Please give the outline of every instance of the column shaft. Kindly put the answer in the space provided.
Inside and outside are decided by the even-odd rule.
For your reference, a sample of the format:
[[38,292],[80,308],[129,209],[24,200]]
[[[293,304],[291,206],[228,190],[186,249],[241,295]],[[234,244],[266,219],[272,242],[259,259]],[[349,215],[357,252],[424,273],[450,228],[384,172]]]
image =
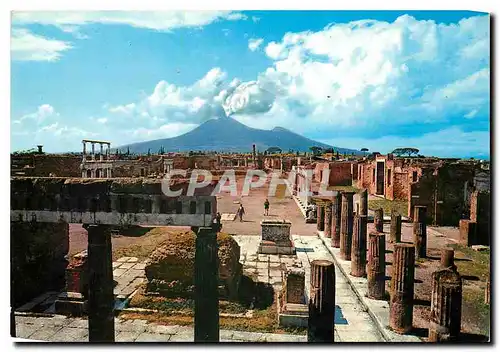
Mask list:
[[407,333],[412,329],[413,307],[414,286],[415,266],[415,248],[413,245],[404,243],[397,243],[394,247],[392,275],[391,280],[390,318],[390,326],[396,333]]
[[109,231],[102,225],[87,225],[88,237],[88,259],[89,281],[88,308],[89,342],[114,342],[115,337],[114,324],[114,309],[113,280],[112,262],[111,239]]
[[382,233],[383,233],[383,209],[381,208],[374,210],[374,225],[377,232]]
[[397,243],[401,242],[401,236],[402,222],[401,215],[394,212],[393,211],[391,215],[390,234],[390,242],[393,243]]
[[196,239],[195,266],[195,293],[194,342],[219,342],[219,337],[218,276],[218,252],[217,235],[212,228],[204,228],[199,228]]
[[343,192],[342,195],[341,225],[340,234],[340,255],[343,260],[351,260],[352,232],[353,234],[353,196],[354,192]]
[[415,206],[414,211],[413,234],[413,242],[415,246],[416,250],[415,255],[417,259],[426,257],[426,244],[427,240],[426,225],[426,206]]
[[376,232],[372,232],[369,234],[368,245],[368,259],[367,272],[368,296],[369,298],[381,300],[385,298],[385,235]]
[[368,215],[368,192],[366,188],[359,193],[360,200],[359,201],[360,206],[359,207],[359,214],[362,215]]
[[366,236],[367,234],[367,215],[356,215],[354,219],[353,234],[352,246],[351,253],[351,275],[357,277],[361,277],[365,276],[366,272],[366,258],[367,240]]
[[335,249],[340,247],[340,238],[341,216],[341,193],[337,192],[332,201],[332,245]]
[[335,268],[332,262],[325,260],[314,260],[311,264],[310,295],[309,304],[308,331],[308,342],[327,342],[331,343],[334,342],[334,327],[335,305]]
[[325,223],[324,227],[325,237],[330,238],[331,238],[332,228],[332,205],[331,203],[327,203],[325,206]]

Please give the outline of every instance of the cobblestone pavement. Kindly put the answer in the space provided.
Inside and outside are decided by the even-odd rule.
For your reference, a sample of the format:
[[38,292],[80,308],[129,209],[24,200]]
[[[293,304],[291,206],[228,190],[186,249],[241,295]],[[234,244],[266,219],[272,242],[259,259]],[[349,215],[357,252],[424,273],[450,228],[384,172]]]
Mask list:
[[[16,316],[16,324],[17,334],[18,338],[48,342],[88,342],[88,320],[81,318],[68,318],[64,316],[56,315],[50,318],[40,317]],[[123,320],[115,317],[115,342],[193,342],[194,338],[194,332],[192,327],[188,327],[173,325],[168,326],[149,323],[145,320]],[[220,342],[306,342],[306,336],[298,335],[274,334],[224,330],[220,330]]]

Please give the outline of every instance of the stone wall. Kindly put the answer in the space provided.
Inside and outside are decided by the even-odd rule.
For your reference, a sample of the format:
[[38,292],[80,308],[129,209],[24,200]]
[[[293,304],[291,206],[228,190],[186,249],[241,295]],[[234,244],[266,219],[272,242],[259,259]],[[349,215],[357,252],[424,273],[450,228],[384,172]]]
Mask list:
[[408,174],[406,173],[394,173],[393,184],[394,182],[393,191],[393,200],[408,200],[409,188]]
[[486,244],[486,245],[490,243],[490,205],[491,201],[489,192],[482,192],[476,191],[471,194],[470,220],[477,223],[477,239],[480,244]]
[[324,169],[330,169],[329,178],[329,186],[338,186],[351,185],[353,177],[352,172],[353,163],[349,162],[319,162],[315,164],[314,173],[314,180],[320,182],[322,178],[322,174]]
[[50,290],[64,289],[65,283],[65,270],[68,263],[65,257],[68,253],[69,247],[69,227],[68,223],[11,222],[11,289],[13,289],[13,304],[17,307]]
[[26,176],[48,177],[51,173],[60,177],[81,177],[80,165],[82,157],[78,155],[66,155],[44,154],[34,154],[32,155],[11,155],[11,170],[13,171],[17,169],[16,165],[30,165],[31,169],[26,169]]

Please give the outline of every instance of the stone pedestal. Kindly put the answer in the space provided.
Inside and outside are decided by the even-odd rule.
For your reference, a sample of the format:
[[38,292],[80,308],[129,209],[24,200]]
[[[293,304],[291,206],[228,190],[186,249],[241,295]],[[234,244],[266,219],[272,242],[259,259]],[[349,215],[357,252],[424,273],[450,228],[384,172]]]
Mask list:
[[415,255],[416,259],[422,258],[426,257],[427,234],[426,229],[426,206],[415,206],[414,210],[413,233],[413,242],[415,246]]
[[366,239],[367,231],[367,215],[356,215],[354,219],[352,247],[351,252],[351,275],[355,277],[362,277],[366,275],[366,257],[367,237]]
[[384,299],[385,295],[385,235],[377,232],[372,232],[369,234],[368,245],[368,254],[367,277],[368,291],[367,296],[370,298],[380,300]]
[[393,331],[403,334],[409,332],[412,328],[413,309],[414,289],[415,263],[415,248],[413,245],[404,243],[397,243],[394,247],[392,275],[391,279],[390,318],[390,326]]
[[311,277],[309,307],[308,332],[308,342],[325,343],[330,343],[334,342],[334,327],[335,305],[335,268],[332,262],[325,260],[314,260],[311,264]]
[[452,268],[454,270],[457,268],[454,264],[454,249],[444,248],[442,250],[441,248],[440,264],[442,269],[448,268]]
[[261,220],[261,233],[262,239],[258,249],[258,253],[265,254],[295,254],[295,249],[290,233],[291,222],[284,220]]
[[359,201],[359,215],[368,215],[368,192],[366,188],[359,193],[360,200]]
[[402,219],[400,214],[394,213],[394,211],[391,215],[390,234],[390,243],[397,243],[401,242]]
[[331,238],[332,228],[332,205],[333,204],[329,203],[325,205],[325,222],[324,229],[325,237],[330,238]]
[[305,292],[305,273],[303,269],[293,268],[286,271],[285,277],[285,282],[284,299],[286,303],[300,304],[304,304]]
[[114,342],[115,337],[114,324],[114,309],[113,280],[112,262],[111,239],[110,233],[104,225],[87,225],[88,237],[88,256],[89,278],[88,316],[89,332],[89,342]]
[[477,244],[477,223],[473,221],[464,219],[459,220],[459,226],[460,244],[464,246],[471,246]]
[[55,310],[57,314],[77,316],[80,316],[86,312],[87,306],[86,298],[88,295],[88,251],[84,250],[73,257],[67,267],[66,272],[66,291],[61,293],[55,301]]
[[194,342],[219,342],[219,329],[218,274],[218,255],[217,234],[211,228],[203,227],[198,230],[196,241],[195,264],[194,273],[195,295],[194,322]]
[[351,248],[352,244],[353,224],[353,198],[354,192],[343,192],[342,195],[341,221],[340,234],[340,257],[344,260],[351,260]]
[[431,312],[429,326],[429,342],[433,342],[456,341],[459,337],[461,325],[462,286],[462,280],[459,274],[454,270],[448,268],[436,271],[432,275],[432,283]]
[[383,233],[383,214],[384,216],[383,209],[381,208],[374,210],[374,222],[375,230],[380,233]]
[[340,192],[337,192],[335,196],[333,197],[332,202],[332,245],[335,249],[340,247],[340,239],[341,217],[341,201],[342,197]]

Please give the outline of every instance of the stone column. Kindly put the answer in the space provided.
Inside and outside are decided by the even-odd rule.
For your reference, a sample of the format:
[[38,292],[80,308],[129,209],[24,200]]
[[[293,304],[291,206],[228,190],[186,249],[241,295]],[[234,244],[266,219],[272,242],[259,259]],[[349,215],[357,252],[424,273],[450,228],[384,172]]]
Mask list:
[[403,334],[408,332],[412,329],[414,288],[415,264],[415,246],[405,243],[396,243],[394,246],[391,283],[390,314],[390,326],[395,332]]
[[457,268],[454,264],[454,250],[449,248],[442,248],[441,251],[440,262],[441,268],[445,269],[446,268]]
[[401,238],[402,220],[401,215],[394,212],[391,213],[390,235],[390,243],[397,243],[401,242]]
[[325,206],[325,216],[324,229],[325,237],[330,238],[331,238],[332,228],[332,205],[331,203],[327,203]]
[[91,155],[92,162],[93,161],[95,161],[95,143],[91,143],[92,150]]
[[459,337],[461,325],[462,286],[462,280],[460,275],[455,270],[447,269],[435,271],[432,275],[432,279],[431,312],[429,326],[429,342],[456,341]]
[[366,239],[367,231],[367,215],[356,215],[354,219],[353,236],[351,254],[352,261],[351,262],[351,275],[355,277],[363,277],[366,273],[366,257],[367,237]]
[[218,290],[218,252],[217,235],[212,228],[206,227],[198,229],[196,240],[195,265],[194,281],[195,287],[194,332],[194,342],[219,342],[219,313]]
[[321,205],[317,205],[317,230],[320,231],[324,231],[325,225],[325,207],[322,203]]
[[308,326],[308,342],[319,342],[317,343],[328,342],[330,343],[334,342],[334,327],[335,305],[335,268],[332,262],[325,260],[313,260],[311,264],[310,292]]
[[343,260],[351,260],[351,247],[352,243],[353,223],[353,196],[354,192],[343,192],[342,195],[341,223],[340,236],[340,255]]
[[340,238],[341,216],[341,192],[337,192],[335,196],[333,197],[332,202],[332,245],[335,249],[340,247]]
[[426,257],[426,243],[427,239],[426,226],[426,206],[415,206],[414,209],[413,234],[413,242],[415,246],[415,256],[417,259]]
[[88,259],[89,281],[88,310],[89,342],[114,342],[115,337],[114,324],[114,308],[113,281],[111,239],[109,231],[102,225],[92,225],[85,226],[88,232]]
[[96,178],[96,170],[95,169],[91,169],[91,178]]
[[374,210],[374,225],[377,232],[382,233],[383,233],[383,214],[384,216],[383,209],[381,208]]
[[99,143],[100,147],[100,161],[103,161],[103,144],[101,143]]
[[362,215],[368,215],[368,192],[366,188],[359,193],[360,200],[359,201],[359,214]]
[[81,161],[85,162],[86,158],[86,142],[82,142],[83,146],[83,160]]
[[367,296],[372,299],[383,300],[385,295],[385,235],[377,232],[372,232],[369,234],[368,245],[368,255],[367,276],[368,292]]
[[465,219],[461,219],[459,222],[459,227],[460,243],[464,246],[470,246],[476,244],[477,244],[477,223],[473,221]]

